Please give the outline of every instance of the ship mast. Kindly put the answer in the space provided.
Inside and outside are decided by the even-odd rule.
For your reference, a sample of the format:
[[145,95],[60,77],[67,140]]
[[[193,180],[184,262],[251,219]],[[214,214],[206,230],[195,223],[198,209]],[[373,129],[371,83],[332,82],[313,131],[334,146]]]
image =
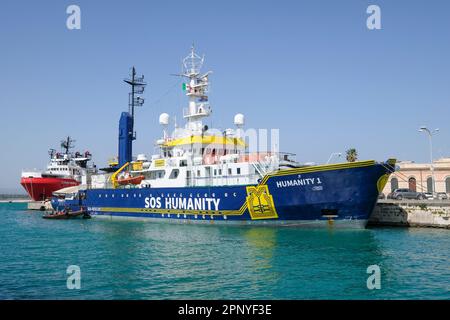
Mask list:
[[69,150],[73,148],[74,147],[73,143],[76,141],[70,138],[72,137],[68,136],[66,139],[61,141],[61,147],[65,152],[63,153],[68,154],[69,154]]
[[[144,75],[137,76],[136,71],[134,65],[131,71],[130,78],[124,80],[124,82],[131,86],[131,91],[129,94],[129,102],[128,104],[129,108],[129,112],[131,116],[134,126],[134,112],[136,106],[142,106],[146,100],[139,95],[144,93],[146,84],[144,81]],[[132,140],[136,139],[134,132],[133,134]]]
[[129,78],[123,81],[131,86],[131,92],[129,93],[128,112],[122,112],[119,122],[118,164],[119,168],[126,163],[132,161],[132,144],[133,140],[136,140],[136,135],[134,131],[134,117],[135,107],[144,105],[144,99],[140,96],[144,91],[146,84],[144,81],[144,76],[137,76],[135,68],[132,66],[131,74]]
[[184,110],[183,115],[186,120],[187,118],[187,128],[192,131],[193,134],[202,133],[203,127],[202,118],[209,116],[212,111],[208,101],[208,77],[211,72],[201,75],[200,72],[204,62],[204,56],[202,57],[195,53],[194,45],[191,48],[191,53],[183,59],[183,74],[181,75],[188,79],[188,83],[184,83],[183,87],[189,100],[188,108]]

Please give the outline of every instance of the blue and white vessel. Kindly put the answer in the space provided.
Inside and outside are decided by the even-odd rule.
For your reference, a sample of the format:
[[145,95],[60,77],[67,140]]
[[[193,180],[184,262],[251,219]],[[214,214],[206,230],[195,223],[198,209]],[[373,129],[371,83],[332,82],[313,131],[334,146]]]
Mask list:
[[234,119],[235,128],[222,131],[209,129],[204,123],[205,118],[211,117],[212,109],[208,97],[209,78],[212,72],[200,73],[204,60],[192,50],[183,61],[183,72],[180,76],[188,80],[183,85],[189,104],[183,111],[185,127],[177,127],[169,134],[170,115],[164,113],[158,118],[163,130],[162,137],[155,142],[158,152],[148,157],[142,154],[132,158],[132,143],[135,138],[134,129],[134,106],[143,104],[143,99],[137,95],[143,93],[145,85],[142,77],[137,77],[134,68],[131,77],[125,81],[132,86],[129,112],[122,113],[119,125],[119,151],[118,164],[105,173],[91,176],[88,186],[62,199],[53,199],[54,208],[68,207],[78,211],[82,206],[92,217],[136,219],[171,222],[188,223],[296,226],[324,226],[364,228],[376,204],[379,193],[383,188],[389,176],[395,169],[395,160],[391,159],[385,162],[361,161],[322,165],[303,165],[295,161],[292,154],[281,153],[276,151],[248,152],[244,128],[245,123],[243,114],[237,114]]

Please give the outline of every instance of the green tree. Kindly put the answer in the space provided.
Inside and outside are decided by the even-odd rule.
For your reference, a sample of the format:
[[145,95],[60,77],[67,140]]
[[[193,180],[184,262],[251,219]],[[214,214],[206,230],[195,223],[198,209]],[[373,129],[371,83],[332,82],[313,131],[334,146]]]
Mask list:
[[346,151],[346,160],[349,162],[353,162],[357,161],[358,155],[358,154],[355,148],[351,148]]

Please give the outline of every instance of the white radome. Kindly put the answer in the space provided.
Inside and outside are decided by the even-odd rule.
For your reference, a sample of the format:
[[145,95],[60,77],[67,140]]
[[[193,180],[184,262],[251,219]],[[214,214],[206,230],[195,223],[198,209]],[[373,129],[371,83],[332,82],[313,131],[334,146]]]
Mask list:
[[225,135],[228,136],[234,136],[235,134],[235,130],[231,128],[227,128],[225,131]]
[[159,121],[160,125],[168,125],[169,123],[170,116],[166,113],[162,113],[159,117]]
[[138,154],[137,157],[137,161],[143,161],[143,162],[147,161],[147,158],[145,154]]
[[244,126],[245,120],[245,118],[243,114],[239,113],[235,115],[234,120],[234,124],[237,126]]

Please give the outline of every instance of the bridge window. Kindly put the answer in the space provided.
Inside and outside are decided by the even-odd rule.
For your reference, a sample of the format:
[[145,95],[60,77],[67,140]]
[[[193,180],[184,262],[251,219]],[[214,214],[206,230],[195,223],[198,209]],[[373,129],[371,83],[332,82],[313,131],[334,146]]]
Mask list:
[[149,179],[152,180],[163,178],[165,174],[165,170],[154,170],[156,171],[151,171],[149,175]]

